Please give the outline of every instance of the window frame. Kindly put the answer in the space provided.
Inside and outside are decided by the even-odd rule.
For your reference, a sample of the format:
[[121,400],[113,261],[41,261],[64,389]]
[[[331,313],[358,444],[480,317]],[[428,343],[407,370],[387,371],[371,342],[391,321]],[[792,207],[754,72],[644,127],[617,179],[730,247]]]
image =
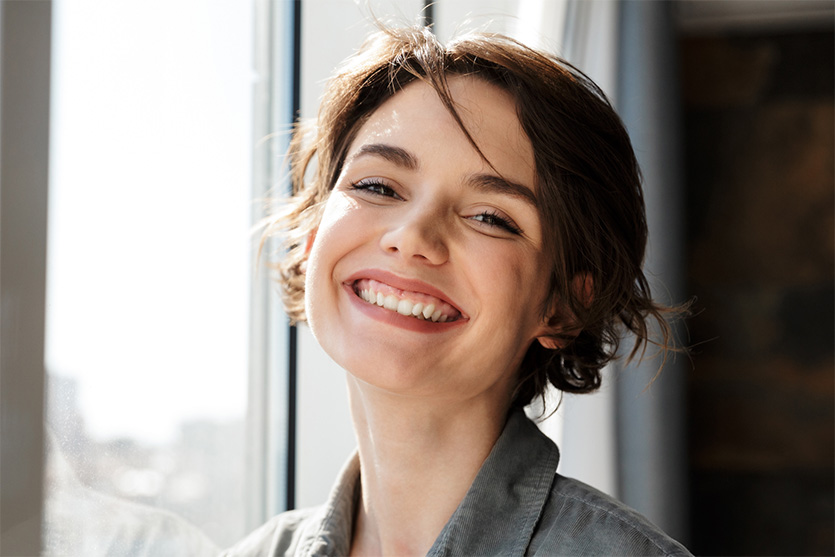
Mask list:
[[46,273],[46,234],[49,140],[51,19],[52,1],[36,2],[0,2],[0,182],[0,297],[3,301],[0,316],[0,487],[0,555],[40,554],[41,546],[43,477],[44,343]]

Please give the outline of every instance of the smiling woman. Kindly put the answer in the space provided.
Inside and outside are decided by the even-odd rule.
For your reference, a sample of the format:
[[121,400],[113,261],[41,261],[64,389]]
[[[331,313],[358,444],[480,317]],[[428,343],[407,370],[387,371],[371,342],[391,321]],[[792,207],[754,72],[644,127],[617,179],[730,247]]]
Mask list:
[[560,452],[521,411],[550,384],[564,391],[587,392],[600,386],[600,369],[613,357],[623,330],[636,334],[634,354],[648,341],[648,320],[660,323],[662,348],[667,349],[665,309],[652,301],[641,269],[647,233],[639,173],[626,131],[600,90],[578,69],[498,35],[467,35],[444,47],[426,28],[380,30],[332,79],[317,121],[297,131],[290,150],[295,192],[289,212],[276,219],[266,235],[289,229],[291,251],[279,268],[289,316],[306,321],[323,349],[345,370],[358,451],[346,464],[326,506],[281,514],[229,551],[228,555],[335,554],[439,555],[594,554],[687,555],[687,551],[636,512],[584,484],[555,474]]

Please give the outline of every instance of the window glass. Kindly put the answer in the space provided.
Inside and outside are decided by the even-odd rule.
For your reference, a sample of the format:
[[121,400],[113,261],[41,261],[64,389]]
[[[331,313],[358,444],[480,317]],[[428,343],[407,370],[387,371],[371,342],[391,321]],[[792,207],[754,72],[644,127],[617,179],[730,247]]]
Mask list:
[[249,287],[251,270],[252,79],[253,23],[250,3],[226,0],[207,3],[199,0],[64,0],[54,2],[46,359],[48,375],[47,460],[44,543],[45,554],[202,554],[231,544],[247,532],[244,484],[248,369]]

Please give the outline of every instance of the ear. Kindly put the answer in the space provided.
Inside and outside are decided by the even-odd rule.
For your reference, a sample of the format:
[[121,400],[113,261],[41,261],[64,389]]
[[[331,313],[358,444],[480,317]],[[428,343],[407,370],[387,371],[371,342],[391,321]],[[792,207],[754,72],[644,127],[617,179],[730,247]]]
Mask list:
[[317,229],[315,229],[309,233],[306,240],[304,252],[304,258],[300,262],[300,271],[304,274],[307,270],[307,263],[308,257],[312,249],[313,245],[316,235]]
[[[549,318],[543,323],[541,333],[535,338],[544,348],[553,350],[562,349],[581,332],[582,328],[580,327],[576,317],[567,307],[558,300],[552,309]],[[571,286],[574,296],[578,298],[585,307],[589,307],[593,300],[593,280],[587,272],[573,277]]]
[[535,338],[544,348],[552,350],[562,349],[575,337],[580,333],[581,329],[576,326],[576,319],[572,313],[565,308],[561,308],[563,309],[555,314],[543,324],[540,335]]
[[312,249],[316,236],[318,229],[315,229],[309,233],[307,237],[304,253],[306,257],[309,255]]
[[554,337],[543,336],[537,337],[537,341],[546,349],[555,350],[564,347],[566,341],[562,339],[558,340]]

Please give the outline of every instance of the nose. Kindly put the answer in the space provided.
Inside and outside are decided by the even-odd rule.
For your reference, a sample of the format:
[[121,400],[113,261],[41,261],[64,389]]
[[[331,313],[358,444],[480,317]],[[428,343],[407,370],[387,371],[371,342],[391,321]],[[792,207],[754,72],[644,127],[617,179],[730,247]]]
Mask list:
[[445,225],[441,211],[427,207],[415,207],[408,211],[405,211],[394,217],[393,221],[381,237],[381,248],[389,254],[395,254],[412,261],[418,261],[433,265],[439,265],[447,261],[449,256],[449,251],[444,231]]

